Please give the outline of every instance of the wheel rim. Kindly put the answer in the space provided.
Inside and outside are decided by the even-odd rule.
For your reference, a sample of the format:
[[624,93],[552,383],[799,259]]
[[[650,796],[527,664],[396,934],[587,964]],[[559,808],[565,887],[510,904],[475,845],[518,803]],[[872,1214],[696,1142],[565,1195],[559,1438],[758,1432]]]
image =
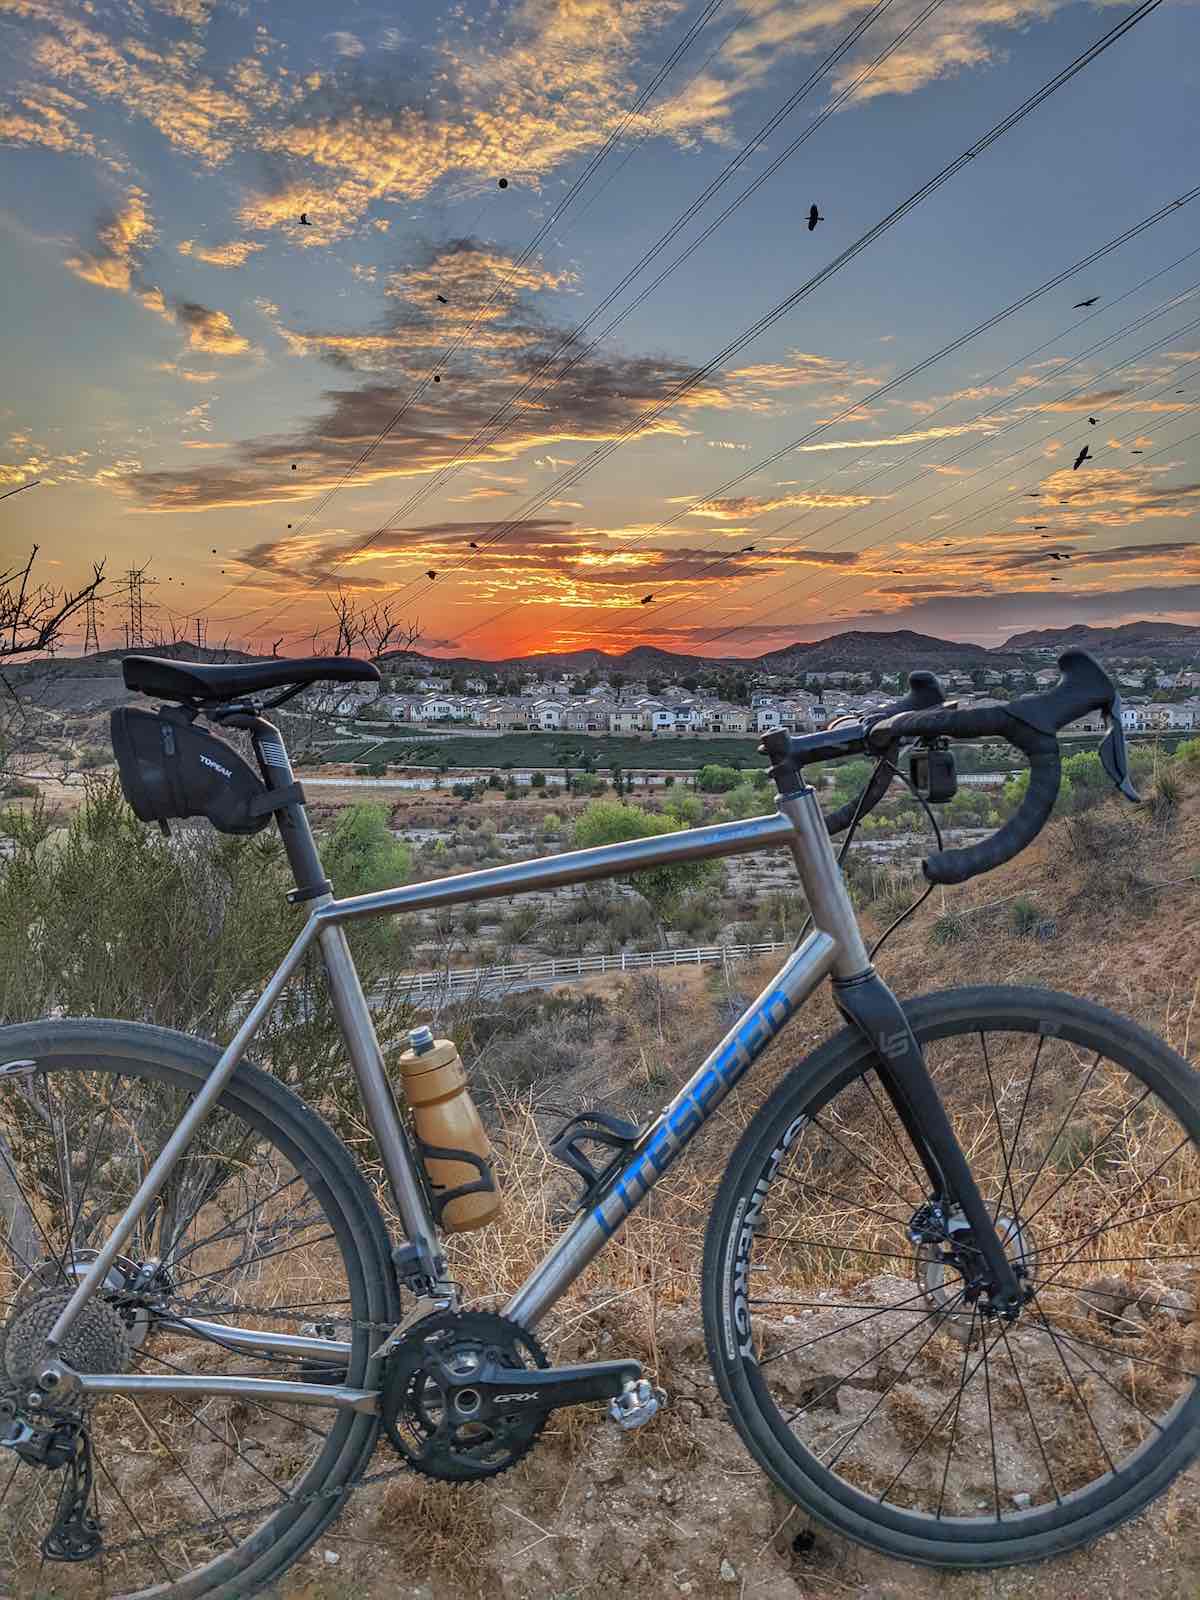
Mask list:
[[[128,1372],[266,1376],[307,1381],[361,1381],[368,1360],[367,1301],[352,1228],[312,1151],[297,1146],[254,1105],[234,1092],[227,1095],[181,1162],[160,1205],[134,1235],[106,1282],[105,1303],[90,1326],[86,1312],[77,1327],[111,1358],[113,1311],[127,1337]],[[231,1397],[108,1396],[79,1409],[95,1449],[91,1510],[103,1527],[105,1554],[85,1568],[89,1595],[171,1594],[189,1579],[188,1593],[198,1594],[255,1564],[277,1539],[342,1495],[339,1470],[352,1433],[371,1430],[371,1420],[330,1408]],[[0,1179],[3,1185],[0,1387],[21,1420],[48,1427],[45,1410],[28,1406],[21,1353],[30,1348],[38,1298],[63,1301],[192,1097],[198,1078],[130,1061],[121,1068],[53,1060],[0,1081]],[[0,1451],[0,1559],[27,1573],[43,1567],[40,1540],[54,1516],[63,1475]],[[196,1321],[298,1334],[307,1326],[352,1345],[335,1372],[299,1358],[234,1350],[185,1326]],[[147,1269],[139,1293],[132,1272]]]
[[849,1512],[912,1540],[1004,1541],[1051,1533],[1112,1504],[1169,1462],[1199,1412],[1195,1268],[1200,1255],[1200,1172],[1195,1111],[1164,1081],[1152,1086],[1097,1048],[1085,1029],[1049,1031],[1008,1017],[971,1028],[952,1022],[918,1035],[992,1215],[1015,1218],[1008,1249],[1031,1255],[1032,1299],[1014,1328],[988,1322],[962,1297],[963,1275],[947,1263],[933,1285],[906,1228],[929,1185],[874,1072],[849,1067],[820,1091],[763,1163],[725,1252],[727,1302],[737,1315],[739,1275],[745,1320],[738,1342],[757,1351],[740,1365],[761,1420],[801,1473]]

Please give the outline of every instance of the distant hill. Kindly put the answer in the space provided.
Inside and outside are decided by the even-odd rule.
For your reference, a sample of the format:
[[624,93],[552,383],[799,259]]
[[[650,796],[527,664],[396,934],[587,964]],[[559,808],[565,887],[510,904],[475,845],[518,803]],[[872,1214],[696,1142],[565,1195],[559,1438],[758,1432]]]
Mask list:
[[1107,654],[1173,653],[1200,652],[1200,627],[1150,620],[1143,620],[1115,627],[1101,628],[1078,624],[1067,627],[1028,631],[1011,636],[1001,648],[1014,651],[1024,651],[1076,647]]
[[713,657],[673,652],[644,644],[617,655],[594,650],[529,655],[501,660],[461,657],[430,657],[417,652],[392,652],[380,658],[380,665],[405,663],[432,668],[472,671],[536,670],[618,672],[641,679],[651,674],[674,675],[723,667],[783,674],[843,670],[910,671],[921,667],[966,668],[984,665],[1002,669],[1019,664],[1015,657],[972,643],[959,643],[904,630],[877,632],[854,630],[813,642],[798,642],[755,657]]
[[1020,664],[1014,656],[971,643],[959,643],[905,629],[889,631],[852,630],[812,643],[800,643],[764,654],[757,662],[764,670],[776,672],[822,672],[860,668],[895,671],[911,671],[922,667],[967,668],[984,666],[1002,670]]

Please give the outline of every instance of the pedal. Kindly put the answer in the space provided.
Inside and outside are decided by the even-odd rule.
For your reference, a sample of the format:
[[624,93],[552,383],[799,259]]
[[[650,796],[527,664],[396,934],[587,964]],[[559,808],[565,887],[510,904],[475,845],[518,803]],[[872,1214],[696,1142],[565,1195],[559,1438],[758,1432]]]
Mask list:
[[[584,1184],[578,1206],[584,1207],[619,1163],[619,1159],[636,1144],[641,1132],[637,1125],[602,1111],[593,1110],[580,1113],[570,1119],[550,1142],[548,1148],[553,1157],[573,1170]],[[586,1144],[594,1144],[615,1152],[608,1163],[599,1171],[580,1146]]]
[[626,1384],[620,1393],[609,1402],[609,1418],[623,1430],[633,1430],[652,1420],[667,1401],[666,1391],[652,1384],[644,1377]]

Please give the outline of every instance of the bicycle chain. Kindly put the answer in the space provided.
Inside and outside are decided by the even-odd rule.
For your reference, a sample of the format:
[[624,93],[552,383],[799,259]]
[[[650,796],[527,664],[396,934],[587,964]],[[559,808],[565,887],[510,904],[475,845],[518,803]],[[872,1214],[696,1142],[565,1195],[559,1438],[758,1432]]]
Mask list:
[[[171,1537],[219,1532],[239,1523],[250,1521],[261,1515],[278,1512],[284,1504],[300,1509],[323,1500],[347,1499],[357,1489],[399,1477],[412,1475],[413,1469],[405,1463],[362,1476],[351,1484],[332,1489],[320,1489],[303,1496],[290,1496],[277,1504],[264,1504],[206,1520],[182,1525],[171,1530]],[[187,1301],[178,1303],[177,1312],[205,1312],[209,1314],[233,1314],[296,1322],[307,1320],[295,1314],[230,1302]],[[327,1318],[323,1320],[351,1329],[390,1335],[396,1323],[352,1318]],[[104,1556],[113,1557],[154,1544],[158,1541],[151,1535],[138,1539],[125,1541],[118,1545],[105,1547]]]

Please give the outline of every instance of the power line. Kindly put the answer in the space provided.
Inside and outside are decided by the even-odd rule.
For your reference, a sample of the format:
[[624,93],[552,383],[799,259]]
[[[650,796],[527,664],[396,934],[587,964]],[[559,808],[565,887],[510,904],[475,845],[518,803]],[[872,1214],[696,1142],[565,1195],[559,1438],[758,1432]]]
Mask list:
[[[1200,289],[1200,281],[1152,310],[1140,314],[1125,324],[1081,351],[1064,366],[1028,385],[1021,392],[1021,400],[1025,399],[1044,384],[1056,380],[1081,361],[1118,341],[1148,323],[1167,313]],[[932,463],[896,487],[903,489],[932,473],[936,473],[954,464],[973,451],[994,442],[999,435],[1029,419],[1018,417],[1003,427],[992,432],[986,437],[961,448],[944,462]],[[923,442],[899,461],[892,462],[852,484],[844,486],[843,493],[852,494],[867,487],[878,479],[894,471],[908,460],[925,453],[927,445]],[[980,380],[979,387],[987,387],[1005,373],[1056,342],[1061,335],[1046,341],[996,372]],[[814,507],[806,510],[771,529],[764,529],[756,535],[757,539],[763,541],[772,539],[791,528],[818,509]],[[1109,308],[1155,279],[1183,262],[1200,253],[1199,246],[1158,272],[1151,275],[1126,293],[1110,303]],[[856,508],[852,508],[839,517],[809,531],[805,538],[822,536],[828,529],[846,520]],[[1097,375],[1093,375],[1074,393],[1079,393],[1098,382],[1106,375],[1128,364],[1128,360],[1139,359],[1143,351],[1136,356],[1122,362]],[[677,600],[667,600],[654,607],[654,613],[661,620],[664,610],[669,611],[689,601],[685,597]],[[966,426],[994,414],[993,408],[985,406],[961,425]],[[794,544],[764,552],[776,558],[789,554],[798,547]],[[934,417],[948,409],[954,402],[950,400],[922,420],[927,424]],[[655,574],[654,581],[659,584],[672,581],[667,573]],[[818,480],[814,488],[838,475],[836,470]],[[911,514],[912,506],[892,514],[894,516]],[[840,542],[836,542],[828,548],[838,549]],[[629,627],[640,619],[631,617]],[[866,549],[877,548],[868,545]]]
[[467,456],[483,444],[492,444],[501,432],[522,420],[527,411],[539,407],[545,396],[598,347],[656,288],[777,171],[780,167],[944,1],[932,0],[812,121],[657,277],[586,345],[574,351],[569,361],[540,389],[522,416],[511,416],[512,409],[562,354],[570,350],[649,264],[661,253],[809,93],[824,81],[828,73],[894,1],[881,0],[824,59],[720,173],[627,272],[590,314],[562,338],[556,348],[542,360],[516,392],[501,404],[445,466],[390,515],[380,532],[411,512],[453,476]]
[[[732,340],[707,363],[680,382],[658,406],[596,450],[527,503],[519,516],[505,523],[484,545],[494,544],[528,520],[550,500],[573,486],[629,439],[671,408],[683,395],[713,373],[840,270],[911,211],[1018,124],[1158,7],[1163,0],[1145,0],[1132,13],[1109,30],[992,128],[797,289]],[[485,621],[459,632],[460,639],[478,630]],[[487,621],[495,621],[516,607],[509,607]]]
[[[522,419],[511,415],[513,408],[565,352],[569,352],[630,284],[666,248],[791,113],[891,5],[894,0],[880,0],[824,58],[766,122],[616,284],[586,318],[569,331],[509,397],[505,399],[437,472],[420,486],[356,547],[343,553],[332,570],[352,559],[446,484],[477,449],[491,445],[504,430]],[[931,0],[917,17],[845,86],[796,139],[677,256],[656,278],[587,345],[574,351],[569,361],[545,384],[526,410],[532,410],[628,316],[806,141],[944,1]],[[421,581],[416,577],[398,591],[400,596]]]
[[[1024,497],[1024,491],[1017,491],[1010,495],[1006,495],[989,505],[964,514],[958,521],[938,530],[923,540],[917,542],[915,548],[919,549],[943,539],[945,534],[953,531],[969,519],[987,515],[1012,501]],[[1107,371],[1112,372],[1135,361],[1143,359],[1146,354],[1172,342],[1182,334],[1191,332],[1200,326],[1200,316],[1136,353]],[[1200,358],[1195,357],[1180,363],[1170,370],[1166,378],[1158,376],[1128,392],[1135,395],[1141,389],[1149,388],[1155,383],[1162,383],[1163,387],[1159,392],[1165,392],[1165,387],[1175,380],[1175,375],[1185,367],[1195,365]],[[1058,430],[1057,426],[1048,433],[1019,447],[999,462],[1002,467],[1015,456],[1026,450],[1037,447],[1053,436]],[[738,631],[748,624],[744,621],[720,630],[714,630],[700,639],[699,643],[710,643]],[[818,589],[808,596],[809,600],[819,598],[828,593],[838,585],[828,584],[823,588]],[[786,584],[777,589],[771,598],[795,588],[807,580],[800,579],[790,584]],[[1086,385],[1082,385],[1062,398],[1071,398],[1093,384],[1098,379],[1090,378]],[[879,540],[876,545],[865,546],[858,554],[865,554],[886,544],[888,540]],[[751,614],[763,620],[776,613],[770,612],[764,613],[760,607],[758,612]],[[911,515],[912,506],[892,515]],[[1071,537],[1071,530],[1065,529],[1062,536],[1068,539]],[[969,498],[971,494],[979,492],[978,488],[968,491],[968,495],[960,498]],[[1134,409],[1133,407],[1123,407],[1122,412]],[[1007,472],[1003,472],[995,476],[1008,476]],[[988,440],[981,442],[988,443],[993,441]],[[1165,448],[1176,448],[1172,445]],[[1103,373],[1099,377],[1107,375]]]
[[[561,201],[510,265],[485,302],[479,306],[465,330],[447,346],[377,434],[310,511],[303,515],[293,531],[302,533],[328,506],[335,495],[376,451],[455,354],[469,341],[477,326],[517,272],[524,266],[623,136],[631,121],[637,117],[726,0],[707,0],[700,14],[685,32],[647,85],[643,87],[598,150],[594,152]],[[232,585],[213,602],[214,606],[237,590],[248,578]]]
[[42,480],[35,479],[8,490],[0,495],[0,500],[8,498],[19,493],[37,486]]

